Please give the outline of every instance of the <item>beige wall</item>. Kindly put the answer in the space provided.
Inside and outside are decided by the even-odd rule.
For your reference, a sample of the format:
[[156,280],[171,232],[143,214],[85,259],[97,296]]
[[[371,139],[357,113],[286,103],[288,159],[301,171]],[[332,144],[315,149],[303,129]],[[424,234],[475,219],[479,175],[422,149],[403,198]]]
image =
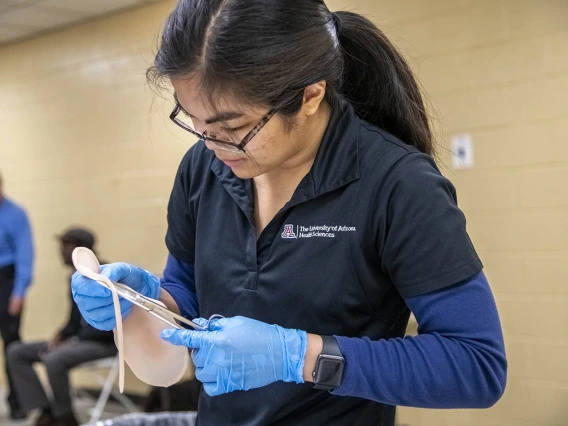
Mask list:
[[[68,305],[67,271],[62,268],[53,235],[71,224],[87,225],[98,233],[100,256],[112,261],[122,260],[135,263],[155,272],[162,270],[166,255],[164,242],[166,205],[176,168],[191,139],[168,123],[167,113],[172,104],[155,97],[145,84],[145,70],[152,60],[161,24],[173,2],[164,2],[0,49],[0,168],[5,178],[6,192],[26,207],[33,225],[37,254],[34,284],[30,291],[23,327],[23,336],[26,340],[48,337],[66,319]],[[139,388],[137,380],[129,380],[130,388]]]
[[[568,4],[566,0],[413,0],[364,0],[358,1],[329,1],[330,5],[339,9],[347,5],[347,10],[366,10],[409,56],[437,112],[442,143],[448,148],[451,134],[472,133],[474,145],[475,167],[470,170],[445,169],[445,174],[456,184],[460,205],[468,217],[468,230],[480,254],[496,297],[504,329],[509,362],[508,386],[503,398],[493,409],[481,411],[447,411],[400,409],[399,422],[413,426],[536,426],[568,424],[568,143]],[[444,164],[450,165],[446,154]]]
[[[445,169],[446,174],[456,185],[461,206],[467,214],[470,234],[483,260],[499,306],[505,333],[510,366],[508,387],[504,397],[493,409],[481,411],[440,411],[400,409],[400,422],[413,426],[525,426],[566,425],[568,417],[568,286],[568,143],[568,3],[564,0],[329,0],[330,7],[367,13],[405,50],[430,97],[437,116],[440,140],[447,148],[450,135],[469,131],[473,136],[476,166],[470,170]],[[160,24],[173,3],[169,1],[0,49],[0,170],[4,171],[8,192],[28,208],[34,228],[38,252],[35,284],[31,291],[24,324],[24,338],[42,338],[62,321],[67,308],[65,274],[60,266],[52,234],[70,223],[88,224],[99,233],[101,254],[109,259],[132,261],[159,273],[164,260],[165,207],[175,168],[191,140],[166,121],[171,103],[157,100],[151,110],[153,96],[145,86],[143,72],[151,60]],[[442,155],[443,164],[449,164],[448,155]]]

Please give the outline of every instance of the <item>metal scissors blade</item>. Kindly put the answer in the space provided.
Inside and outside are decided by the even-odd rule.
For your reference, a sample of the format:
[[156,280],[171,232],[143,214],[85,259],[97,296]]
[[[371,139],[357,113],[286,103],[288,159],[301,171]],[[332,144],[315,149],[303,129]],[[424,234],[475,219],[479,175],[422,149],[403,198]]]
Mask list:
[[183,323],[188,325],[195,329],[204,331],[208,329],[209,321],[205,327],[198,324],[182,316],[171,311],[157,303],[154,300],[142,295],[138,294],[138,295],[143,301],[142,303],[144,308],[148,310],[152,313],[154,312],[163,314],[172,317],[176,320]]
[[[173,312],[162,306],[152,299],[142,295],[124,284],[112,282],[118,295],[144,309],[154,316],[160,319],[176,329],[181,329],[182,327],[178,324],[169,320],[170,317],[176,320],[188,325],[197,330],[205,331],[208,329],[209,323],[204,327]],[[103,282],[98,282],[107,288],[109,287]]]

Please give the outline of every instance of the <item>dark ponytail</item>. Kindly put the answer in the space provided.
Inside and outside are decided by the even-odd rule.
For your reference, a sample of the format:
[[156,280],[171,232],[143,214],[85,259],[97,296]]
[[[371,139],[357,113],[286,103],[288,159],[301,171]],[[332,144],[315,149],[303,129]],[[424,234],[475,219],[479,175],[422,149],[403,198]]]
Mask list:
[[427,115],[420,90],[411,70],[402,56],[388,39],[384,33],[365,17],[351,12],[337,12],[340,45],[343,51],[344,69],[341,93],[354,106],[359,117],[387,131],[407,143],[416,147],[424,153],[433,154],[433,143]]
[[212,102],[221,95],[234,96],[243,102],[277,109],[281,116],[292,121],[301,107],[304,88],[321,80],[327,81],[326,101],[332,105],[341,97],[349,101],[360,117],[391,133],[403,141],[428,154],[433,154],[433,144],[427,116],[418,86],[406,62],[382,32],[367,19],[357,14],[346,12],[331,13],[322,0],[180,0],[165,24],[160,47],[153,66],[148,71],[149,82],[159,85],[162,78],[198,76],[204,92]]

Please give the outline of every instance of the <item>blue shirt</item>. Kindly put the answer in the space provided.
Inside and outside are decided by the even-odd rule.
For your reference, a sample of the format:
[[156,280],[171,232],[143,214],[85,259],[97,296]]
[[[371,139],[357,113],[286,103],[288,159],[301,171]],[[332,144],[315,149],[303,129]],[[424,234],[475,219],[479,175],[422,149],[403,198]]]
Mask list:
[[0,201],[0,268],[10,265],[14,265],[15,269],[15,276],[14,287],[12,296],[23,297],[32,280],[32,274],[34,254],[30,225],[25,211],[19,206],[7,198],[5,198]]
[[342,383],[332,394],[359,397],[391,405],[409,406],[435,409],[452,408],[487,408],[495,404],[503,394],[506,383],[507,364],[504,343],[497,308],[485,275],[480,272],[464,282],[427,294],[406,299],[406,303],[414,314],[419,325],[418,336],[373,341],[367,338],[352,338],[336,336],[342,353],[346,361]]

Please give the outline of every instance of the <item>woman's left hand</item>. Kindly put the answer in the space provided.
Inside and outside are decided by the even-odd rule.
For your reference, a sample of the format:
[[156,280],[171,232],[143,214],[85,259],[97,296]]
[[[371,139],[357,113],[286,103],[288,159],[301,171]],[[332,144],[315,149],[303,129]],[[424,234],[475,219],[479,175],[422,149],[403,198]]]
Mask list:
[[[196,369],[196,378],[203,383],[205,391],[210,397],[238,390],[246,390],[262,387],[277,381],[303,383],[303,371],[307,342],[307,332],[299,330],[286,329],[276,325],[271,325],[245,317],[239,317],[215,319],[210,323],[208,331],[167,329],[162,332],[162,338],[173,344],[195,349],[192,356]],[[193,320],[200,325],[206,325],[207,321],[201,318]]]

